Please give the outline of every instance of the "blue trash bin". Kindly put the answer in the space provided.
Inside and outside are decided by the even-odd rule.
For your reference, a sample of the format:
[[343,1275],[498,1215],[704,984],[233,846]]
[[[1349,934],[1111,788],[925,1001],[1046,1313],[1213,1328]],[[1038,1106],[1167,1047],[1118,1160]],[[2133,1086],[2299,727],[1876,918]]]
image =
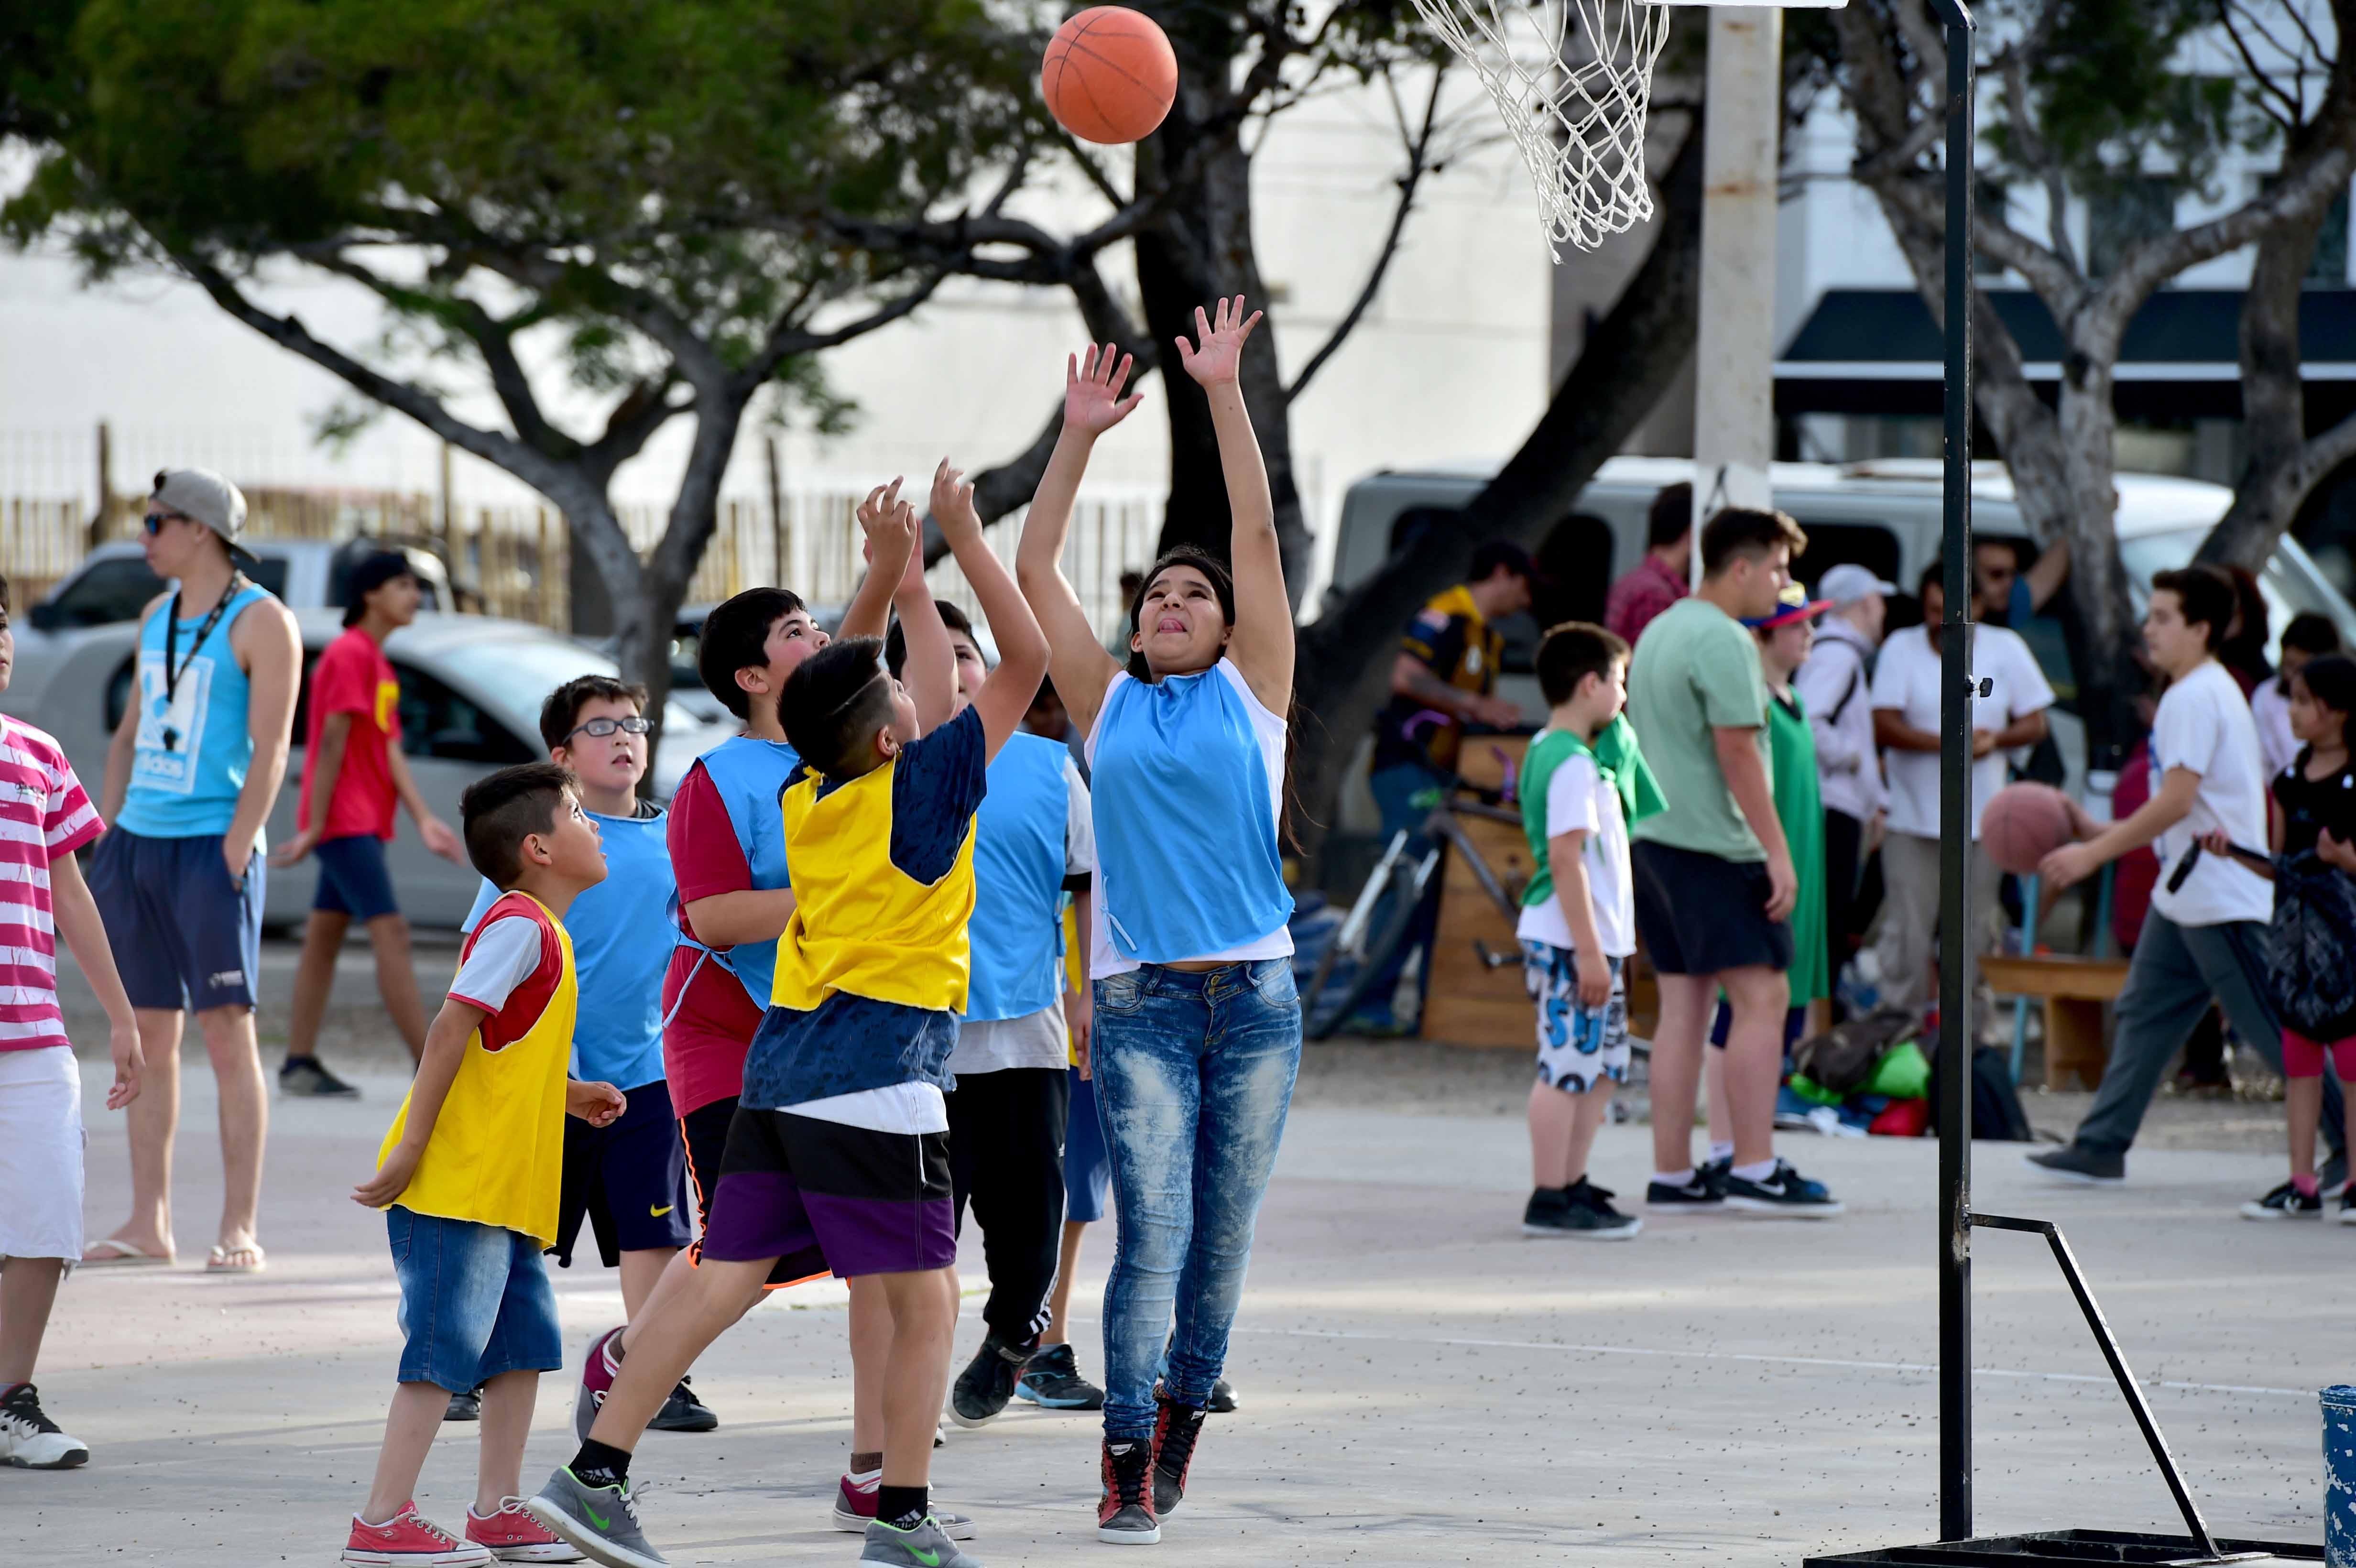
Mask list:
[[2323,1422],[2323,1445],[2326,1487],[2324,1541],[2327,1568],[2356,1568],[2356,1386],[2338,1385],[2322,1390],[2319,1395]]

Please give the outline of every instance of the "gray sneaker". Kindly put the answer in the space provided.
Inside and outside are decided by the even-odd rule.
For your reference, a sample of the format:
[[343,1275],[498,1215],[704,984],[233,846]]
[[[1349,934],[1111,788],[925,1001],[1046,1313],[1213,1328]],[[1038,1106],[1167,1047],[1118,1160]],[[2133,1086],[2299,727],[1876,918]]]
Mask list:
[[525,1500],[524,1506],[540,1523],[594,1561],[609,1568],[668,1568],[667,1562],[644,1537],[628,1485],[594,1488],[584,1484],[566,1467],[558,1468],[538,1495]]
[[329,1072],[314,1057],[289,1057],[278,1072],[281,1096],[349,1099],[360,1099],[361,1090],[341,1080]]
[[983,1568],[979,1559],[960,1551],[935,1517],[928,1516],[916,1531],[904,1531],[878,1520],[867,1525],[861,1563],[888,1564],[894,1568]]

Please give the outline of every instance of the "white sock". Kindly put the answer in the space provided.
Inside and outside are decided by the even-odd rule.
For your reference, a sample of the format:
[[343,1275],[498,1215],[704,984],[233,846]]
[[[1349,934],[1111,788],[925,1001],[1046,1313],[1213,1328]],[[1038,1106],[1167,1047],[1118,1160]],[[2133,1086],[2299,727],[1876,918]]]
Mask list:
[[1693,1168],[1689,1167],[1681,1171],[1656,1171],[1652,1179],[1655,1183],[1674,1187],[1684,1187],[1691,1184],[1695,1179],[1696,1174]]
[[1778,1162],[1772,1158],[1763,1161],[1732,1168],[1732,1174],[1751,1181],[1762,1181],[1772,1177],[1775,1172]]
[[846,1472],[846,1478],[856,1488],[864,1489],[873,1484],[880,1483],[880,1478],[883,1472],[880,1466],[872,1471],[859,1472]]
[[1712,1162],[1726,1161],[1730,1162],[1736,1146],[1730,1141],[1723,1142],[1714,1141],[1710,1144],[1708,1157]]

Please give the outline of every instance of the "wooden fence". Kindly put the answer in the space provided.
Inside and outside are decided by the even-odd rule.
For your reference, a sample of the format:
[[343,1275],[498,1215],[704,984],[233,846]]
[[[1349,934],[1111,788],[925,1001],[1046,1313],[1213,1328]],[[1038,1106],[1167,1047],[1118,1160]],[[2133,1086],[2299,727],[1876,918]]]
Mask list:
[[[473,610],[536,623],[562,633],[571,631],[569,528],[562,514],[548,507],[443,507],[428,493],[247,487],[249,538],[340,540],[364,535],[423,544],[439,553]],[[764,501],[726,499],[686,597],[689,604],[715,603],[751,586],[784,581],[816,607],[840,607],[849,602],[864,571],[854,508],[863,491],[827,486],[787,493],[779,516]],[[19,613],[74,569],[93,543],[138,539],[145,497],[129,497],[94,522],[85,502],[25,498],[0,499],[0,564]],[[1160,497],[1141,492],[1081,498],[1064,563],[1092,624],[1104,634],[1126,614],[1119,574],[1150,560],[1160,530]],[[625,533],[644,556],[668,526],[668,508],[649,506],[618,509]],[[977,603],[953,561],[945,560],[926,575],[937,594],[973,613]],[[992,549],[1011,568],[1022,522],[1019,512],[989,530]]]

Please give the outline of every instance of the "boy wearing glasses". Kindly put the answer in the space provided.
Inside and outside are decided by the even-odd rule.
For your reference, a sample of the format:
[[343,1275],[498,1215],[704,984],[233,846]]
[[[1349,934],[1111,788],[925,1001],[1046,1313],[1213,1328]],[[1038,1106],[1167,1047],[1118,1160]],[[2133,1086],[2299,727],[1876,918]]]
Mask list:
[[359,563],[348,583],[343,634],[325,649],[312,672],[296,837],[271,859],[283,868],[316,855],[318,877],[294,987],[286,1056],[278,1075],[281,1093],[290,1097],[358,1098],[359,1091],[326,1070],[316,1055],[317,1035],[334,984],[336,963],[351,923],[359,921],[369,933],[384,1009],[416,1061],[424,1049],[426,1020],[412,966],[409,929],[396,904],[384,847],[395,835],[395,804],[406,806],[429,851],[460,864],[465,853],[456,835],[429,810],[402,753],[399,681],[382,646],[391,634],[414,622],[423,600],[421,586],[406,556],[388,550]]
[[[568,1268],[585,1217],[605,1267],[617,1268],[626,1317],[636,1318],[672,1257],[691,1241],[685,1155],[666,1078],[662,1045],[662,989],[672,945],[664,939],[676,891],[665,812],[637,795],[649,763],[644,687],[590,674],[558,687],[543,703],[539,724],[551,761],[573,773],[581,804],[599,830],[607,865],[606,880],[578,895],[563,919],[575,957],[580,1001],[573,1039],[571,1077],[622,1088],[627,1109],[608,1127],[568,1120],[554,1256]],[[681,1380],[652,1424],[660,1431],[708,1431],[718,1424]],[[498,897],[498,891],[487,880],[465,924],[470,932]],[[449,1413],[463,1420],[472,1414],[461,1394]]]

